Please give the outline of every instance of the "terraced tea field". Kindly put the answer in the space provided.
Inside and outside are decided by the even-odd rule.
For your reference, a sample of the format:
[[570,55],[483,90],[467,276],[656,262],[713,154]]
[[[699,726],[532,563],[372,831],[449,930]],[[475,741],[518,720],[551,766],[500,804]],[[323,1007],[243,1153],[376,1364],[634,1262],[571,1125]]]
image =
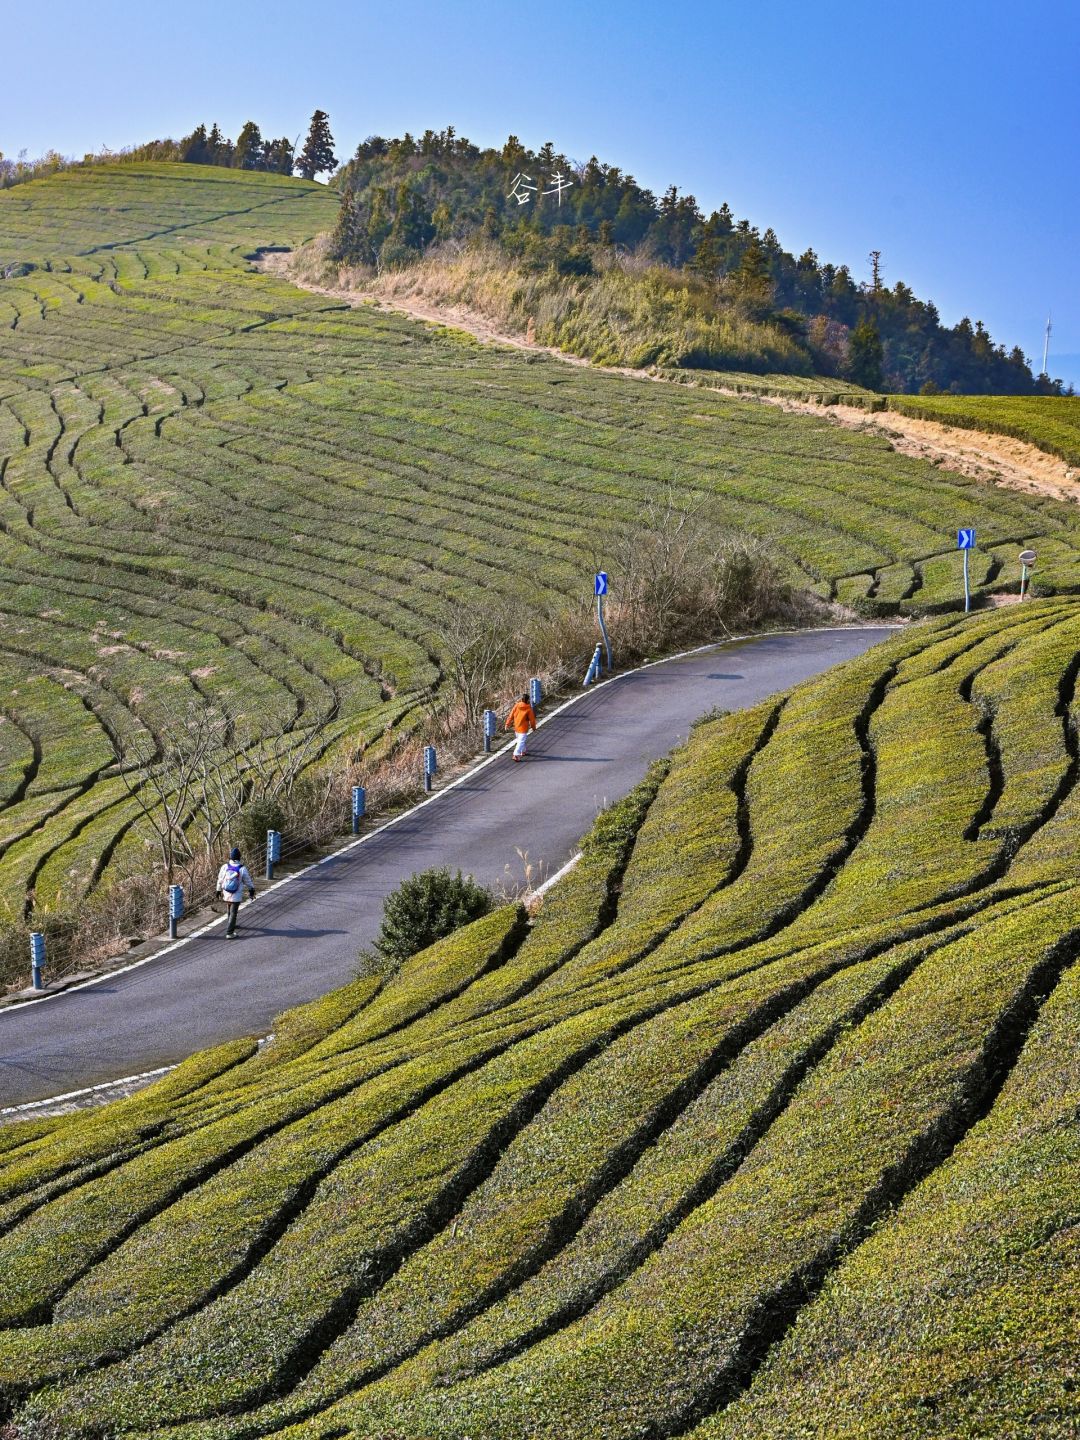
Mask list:
[[888,408],[912,416],[962,428],[999,433],[1025,441],[1063,459],[1073,466],[1080,467],[1080,397],[954,396],[905,396],[889,396]]
[[590,833],[580,865],[549,893],[534,925],[510,905],[414,958],[390,981],[365,979],[282,1018],[268,1047],[242,1041],[192,1059],[152,1089],[102,1111],[0,1130],[0,1384],[18,1436],[329,1440],[350,1435],[425,1440],[692,1436],[694,1440],[777,1437],[1075,1436],[1080,1413],[1075,1337],[1080,1187],[1080,892],[1074,862],[1080,829],[1075,689],[1080,660],[1080,614],[1074,602],[1048,600],[971,619],[938,618],[757,709],[710,720]]
[[214,168],[133,165],[76,170],[0,193],[0,597],[0,912],[18,921],[35,908],[64,911],[136,851],[138,808],[116,770],[116,749],[138,737],[159,743],[163,724],[190,703],[220,707],[240,737],[282,729],[299,743],[318,726],[322,745],[378,739],[412,723],[442,685],[439,630],[449,608],[513,594],[547,610],[586,590],[597,545],[616,527],[632,527],[642,499],[668,484],[712,502],[722,523],[766,537],[800,584],[871,611],[915,613],[955,606],[961,585],[953,535],[958,522],[979,527],[973,573],[977,594],[1011,582],[1018,547],[1038,547],[1038,585],[1048,592],[1080,589],[1080,516],[1072,509],[981,486],[894,454],[883,440],[685,387],[636,383],[540,357],[487,349],[387,314],[349,309],[256,272],[248,259],[258,247],[292,246],[333,224],[337,199],[317,184]]

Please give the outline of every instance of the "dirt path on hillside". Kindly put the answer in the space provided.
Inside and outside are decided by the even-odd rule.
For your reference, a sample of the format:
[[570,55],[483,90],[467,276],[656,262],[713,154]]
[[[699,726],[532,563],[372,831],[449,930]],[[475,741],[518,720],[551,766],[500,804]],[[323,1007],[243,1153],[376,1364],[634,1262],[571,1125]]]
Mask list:
[[[956,427],[888,411],[872,413],[855,406],[826,406],[777,396],[753,395],[719,385],[710,388],[732,398],[774,405],[784,411],[821,417],[848,429],[885,434],[896,451],[972,477],[1030,493],[1078,503],[1080,499],[1080,472],[1031,444],[1006,436]],[[481,314],[461,305],[438,305],[416,295],[394,289],[392,281],[385,292],[314,284],[294,273],[290,252],[274,252],[261,255],[256,266],[310,292],[347,303],[354,308],[370,304],[385,312],[399,312],[422,322],[463,330],[482,342],[545,354],[571,366],[600,369],[634,379],[669,383],[665,377],[627,367],[594,367],[590,361],[538,343],[527,336],[507,333]]]
[[1031,493],[1076,502],[1080,501],[1080,472],[1071,468],[1066,462],[1023,441],[995,433],[971,430],[910,416],[892,410],[871,413],[854,406],[838,405],[829,407],[777,397],[759,397],[789,412],[824,416],[847,428],[884,433],[897,452],[941,465],[953,471]]

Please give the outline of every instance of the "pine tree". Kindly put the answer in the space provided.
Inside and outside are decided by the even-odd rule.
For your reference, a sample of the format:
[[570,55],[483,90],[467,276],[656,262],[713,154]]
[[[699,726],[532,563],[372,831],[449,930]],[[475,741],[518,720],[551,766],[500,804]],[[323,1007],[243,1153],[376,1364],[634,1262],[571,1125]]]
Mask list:
[[292,143],[286,136],[266,143],[263,150],[263,168],[271,172],[288,175],[292,173],[293,168],[294,148]]
[[262,168],[264,146],[259,126],[252,121],[248,121],[241,130],[235,145],[234,162],[238,168],[250,170]]
[[743,299],[755,306],[765,305],[772,299],[772,285],[768,262],[765,251],[756,235],[752,235],[744,251],[735,277],[738,292]]
[[305,180],[313,180],[316,174],[333,170],[338,163],[333,151],[333,138],[330,131],[327,113],[317,109],[313,114],[307,138],[304,146],[294,162],[294,167]]
[[869,320],[864,319],[851,331],[848,342],[847,377],[855,383],[871,390],[880,390],[882,384],[883,346],[877,327]]
[[717,218],[714,212],[701,228],[698,236],[695,252],[689,263],[689,268],[693,269],[711,281],[717,278],[721,270],[722,258],[717,231]]
[[207,130],[205,124],[199,124],[192,133],[180,142],[180,160],[189,163],[210,163],[208,152]]
[[215,121],[206,142],[206,146],[209,157],[209,163],[216,164],[221,164],[227,150],[231,150],[231,144],[224,135]]

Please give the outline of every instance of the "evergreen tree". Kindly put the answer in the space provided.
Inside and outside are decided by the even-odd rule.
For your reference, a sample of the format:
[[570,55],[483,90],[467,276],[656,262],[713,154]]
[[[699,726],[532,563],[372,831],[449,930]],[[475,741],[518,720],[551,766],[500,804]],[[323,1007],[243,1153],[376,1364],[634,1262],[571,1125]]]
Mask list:
[[271,172],[290,175],[294,167],[294,148],[292,142],[285,137],[265,143],[263,151],[263,168]]
[[230,163],[232,151],[232,144],[219,128],[215,121],[208,137],[206,146],[209,157],[209,163],[218,165]]
[[[654,195],[617,167],[591,157],[557,199],[531,195],[525,206],[506,199],[512,178],[521,171],[541,190],[550,189],[553,173],[570,167],[550,141],[534,153],[512,134],[501,147],[481,150],[448,126],[442,131],[427,130],[418,144],[412,137],[365,139],[339,178],[355,192],[346,258],[387,265],[406,264],[435,237],[497,243],[521,268],[587,275],[598,266],[598,251],[633,250],[640,265],[655,268],[655,284],[677,290],[680,271],[687,267],[709,283],[727,277],[723,287],[698,284],[687,288],[688,304],[721,312],[736,299],[745,317],[762,324],[828,375],[847,373],[849,358],[867,384],[881,381],[912,393],[928,382],[969,393],[1037,394],[1036,381],[1022,355],[1005,353],[980,326],[966,320],[953,329],[943,328],[936,308],[897,279],[890,288],[882,279],[880,255],[872,253],[866,283],[858,284],[846,267],[823,263],[811,248],[798,257],[784,249],[774,230],[735,219],[726,203],[705,220],[693,199],[671,186]],[[865,320],[871,325],[849,346],[850,334]],[[266,164],[271,169],[273,146],[265,146]],[[1039,388],[1052,393],[1054,382],[1045,379]]]
[[294,167],[305,180],[313,180],[316,174],[333,170],[338,163],[333,150],[333,139],[329,126],[327,113],[317,109],[313,114],[307,138],[304,146],[294,163]]
[[743,253],[735,278],[737,292],[743,300],[754,306],[767,305],[771,298],[772,288],[767,256],[756,235],[752,235]]
[[374,948],[387,967],[393,967],[463,926],[490,913],[494,906],[492,894],[459,871],[455,874],[446,869],[433,869],[417,873],[404,881],[385,899],[382,923]]
[[715,211],[704,223],[700,230],[694,255],[688,265],[707,279],[715,280],[722,271],[722,250],[718,232],[718,217]]
[[856,384],[871,390],[881,390],[884,352],[881,337],[876,326],[869,319],[864,319],[851,331],[848,344],[847,377]]
[[452,215],[449,205],[443,200],[434,209],[431,216],[431,220],[435,230],[436,238],[441,241],[449,238],[452,231]]
[[502,149],[501,159],[512,175],[521,169],[526,155],[526,150],[517,137],[511,133]]
[[180,161],[199,164],[211,163],[208,149],[206,124],[199,124],[192,133],[180,142]]
[[250,170],[262,168],[263,162],[263,142],[259,126],[252,121],[248,121],[241,130],[236,143],[234,153],[234,163],[238,168]]

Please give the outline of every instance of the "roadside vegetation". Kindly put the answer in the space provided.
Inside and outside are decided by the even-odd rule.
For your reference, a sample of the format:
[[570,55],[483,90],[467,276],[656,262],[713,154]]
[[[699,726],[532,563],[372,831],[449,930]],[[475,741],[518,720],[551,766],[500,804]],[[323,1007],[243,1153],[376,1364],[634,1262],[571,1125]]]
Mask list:
[[517,904],[502,905],[401,963],[281,1018],[269,1045],[237,1043],[189,1060],[158,1085],[104,1110],[0,1131],[0,1389],[16,1437],[168,1436],[170,1440],[320,1440],[353,1435],[439,1440],[692,1434],[696,1440],[805,1436],[1073,1435],[1080,1419],[1074,1338],[1080,1115],[1080,896],[1073,864],[1080,824],[1075,702],[1080,623],[1075,602],[1053,598],[973,617],[941,616],[754,710],[707,719],[583,840],[583,858],[529,922]]
[[[1072,508],[994,489],[895,454],[887,442],[689,386],[638,384],[309,293],[253,269],[258,249],[295,249],[333,226],[339,201],[323,187],[263,170],[134,163],[77,168],[0,193],[0,590],[0,661],[5,699],[0,732],[0,942],[5,983],[25,977],[27,928],[47,929],[56,961],[72,938],[96,950],[160,926],[170,864],[197,891],[227,830],[250,839],[281,819],[295,840],[323,840],[348,825],[348,786],[369,782],[372,801],[407,798],[417,783],[421,739],[476,748],[478,711],[532,673],[564,681],[592,651],[591,571],[612,573],[612,623],[621,660],[764,623],[805,620],[837,601],[856,613],[918,615],[955,608],[961,592],[955,526],[976,525],[975,598],[1018,585],[1015,554],[1025,544],[1039,550],[1038,591],[1064,594],[1080,588],[1080,522]],[[188,786],[164,829],[146,811]]]
[[490,913],[496,900],[490,891],[459,871],[453,874],[446,868],[434,868],[413,875],[403,880],[386,898],[379,932],[370,949],[360,952],[358,973],[361,978],[369,974],[390,974],[412,956],[444,939],[463,926]]

